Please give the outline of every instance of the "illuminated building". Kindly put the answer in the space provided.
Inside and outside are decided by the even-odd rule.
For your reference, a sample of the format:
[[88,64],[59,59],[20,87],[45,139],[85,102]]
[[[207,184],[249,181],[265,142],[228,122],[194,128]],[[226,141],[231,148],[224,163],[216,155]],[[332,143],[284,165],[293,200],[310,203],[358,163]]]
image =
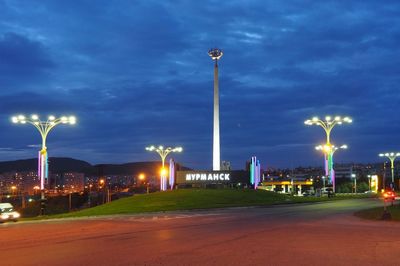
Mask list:
[[67,173],[63,173],[62,176],[62,186],[64,191],[68,190],[69,191],[76,192],[80,192],[84,190],[85,181],[85,177],[83,173],[69,172]]

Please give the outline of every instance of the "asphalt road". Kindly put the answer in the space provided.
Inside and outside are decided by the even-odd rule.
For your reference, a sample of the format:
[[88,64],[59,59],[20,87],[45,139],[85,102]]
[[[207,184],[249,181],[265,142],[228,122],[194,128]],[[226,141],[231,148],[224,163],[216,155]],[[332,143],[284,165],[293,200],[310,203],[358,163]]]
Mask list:
[[97,218],[8,223],[0,225],[0,265],[184,265],[399,265],[400,247],[400,223],[377,221],[379,222],[361,220],[352,215],[353,211],[383,204],[377,200],[365,199],[363,200],[347,200],[314,204],[287,205],[262,208],[238,208],[215,210],[179,212]]

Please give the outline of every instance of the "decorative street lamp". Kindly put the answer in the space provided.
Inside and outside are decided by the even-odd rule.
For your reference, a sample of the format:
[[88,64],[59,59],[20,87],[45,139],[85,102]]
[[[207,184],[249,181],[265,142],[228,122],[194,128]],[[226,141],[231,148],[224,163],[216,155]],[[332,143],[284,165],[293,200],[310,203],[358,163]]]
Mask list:
[[335,179],[333,167],[333,154],[336,150],[332,148],[333,146],[330,141],[330,135],[332,130],[336,125],[340,125],[344,123],[352,123],[352,119],[348,117],[343,117],[337,116],[333,118],[330,116],[326,116],[324,121],[318,117],[314,117],[305,121],[305,125],[315,125],[319,126],[323,128],[326,134],[326,143],[323,147],[327,147],[322,150],[326,150],[325,155],[325,165],[328,170],[327,176],[329,181],[333,187],[333,192],[335,192]]
[[399,152],[395,153],[396,152],[392,152],[390,153],[382,153],[378,155],[381,157],[386,157],[390,160],[391,164],[391,169],[392,183],[394,186],[394,162],[396,158],[400,156],[400,153]]
[[156,147],[152,145],[153,146],[147,147],[146,146],[146,150],[150,151],[154,151],[158,153],[160,155],[162,162],[161,177],[160,186],[160,190],[163,191],[167,190],[167,178],[166,176],[167,172],[164,167],[165,165],[165,160],[168,154],[172,152],[182,152],[183,150],[183,148],[181,147],[177,147],[173,148],[169,147],[165,148],[162,146],[160,146]]
[[41,206],[41,215],[44,215],[45,190],[44,186],[48,179],[48,158],[46,142],[47,136],[50,131],[56,126],[60,124],[70,124],[72,125],[76,123],[76,118],[73,116],[64,116],[57,118],[51,114],[46,121],[39,120],[39,116],[34,114],[29,117],[25,117],[24,115],[20,115],[12,117],[12,122],[15,123],[25,124],[28,123],[34,126],[39,132],[42,138],[42,148],[39,152],[38,157],[38,176],[40,180],[41,198],[42,203]]

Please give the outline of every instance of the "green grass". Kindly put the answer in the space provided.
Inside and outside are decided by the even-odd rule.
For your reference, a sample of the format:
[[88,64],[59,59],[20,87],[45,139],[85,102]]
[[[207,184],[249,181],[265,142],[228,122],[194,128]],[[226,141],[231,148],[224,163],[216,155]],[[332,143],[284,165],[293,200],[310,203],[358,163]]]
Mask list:
[[[373,208],[356,212],[355,216],[365,219],[372,220],[381,220],[381,219],[383,212],[383,206],[381,207]],[[400,221],[400,208],[399,204],[394,206],[388,206],[387,209],[391,215],[392,219],[390,220],[399,221]]]
[[75,217],[97,216],[102,215],[129,214],[166,211],[202,209],[248,206],[262,206],[287,203],[299,203],[314,202],[343,199],[356,198],[353,196],[337,196],[332,198],[324,197],[317,198],[315,197],[294,197],[261,190],[256,190],[247,189],[243,190],[227,189],[181,189],[172,191],[151,193],[152,194],[140,194],[130,197],[117,200],[110,203],[74,212],[33,218],[33,219]]

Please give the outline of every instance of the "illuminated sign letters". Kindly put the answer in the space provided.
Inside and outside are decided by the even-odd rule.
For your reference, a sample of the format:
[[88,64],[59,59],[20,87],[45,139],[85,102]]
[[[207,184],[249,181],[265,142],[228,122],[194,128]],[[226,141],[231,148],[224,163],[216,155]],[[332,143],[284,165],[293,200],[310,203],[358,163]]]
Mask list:
[[184,184],[191,184],[195,183],[200,184],[215,184],[228,183],[232,182],[232,179],[231,172],[227,171],[178,171],[177,174],[177,183]]
[[187,173],[186,176],[185,180],[188,181],[230,181],[230,174],[228,173]]

